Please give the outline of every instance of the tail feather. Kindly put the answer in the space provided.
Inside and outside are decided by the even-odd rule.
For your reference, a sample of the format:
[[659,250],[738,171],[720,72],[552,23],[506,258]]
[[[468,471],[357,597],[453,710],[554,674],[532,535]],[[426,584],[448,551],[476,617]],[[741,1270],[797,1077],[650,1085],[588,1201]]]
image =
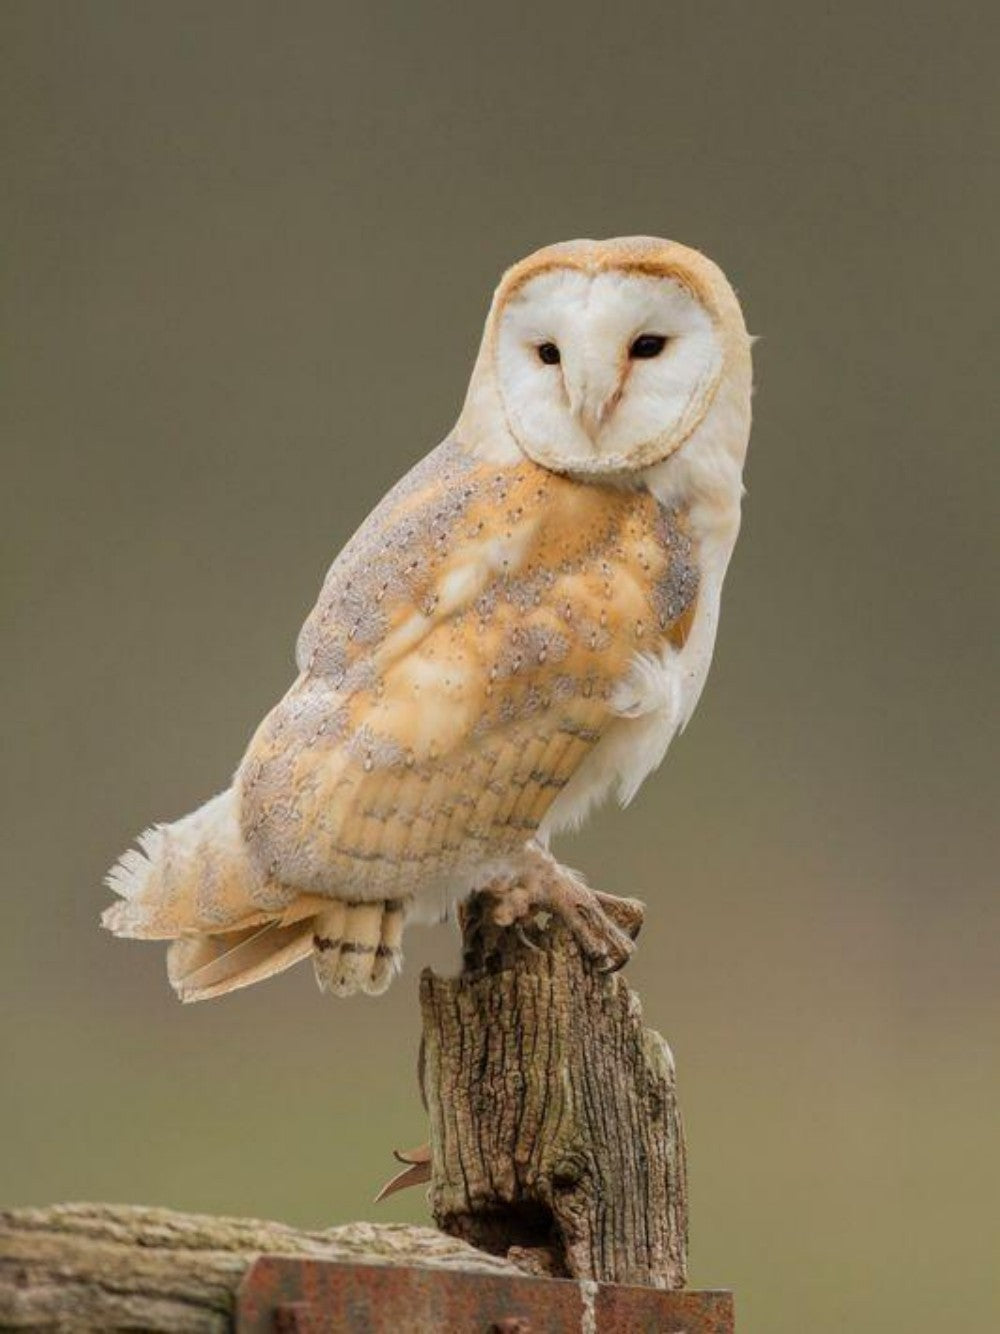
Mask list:
[[402,940],[405,922],[405,904],[400,901],[387,901],[381,923],[381,935],[368,989],[370,994],[382,994],[401,970],[403,961]]
[[401,946],[406,904],[400,900],[339,903],[317,920],[316,950],[313,957],[314,971],[320,989],[338,996],[347,996],[360,992],[374,996],[385,991],[402,966]]
[[285,926],[274,919],[263,926],[221,935],[186,937],[176,940],[169,946],[167,963],[169,979],[181,1001],[190,1002],[213,998],[273,976],[306,958],[313,951],[313,926],[310,920]]
[[241,833],[237,795],[231,787],[179,821],[152,827],[138,838],[139,848],[126,851],[105,878],[120,900],[105,912],[102,923],[117,935],[149,939],[169,939],[190,931],[219,932],[261,924],[296,898],[296,891],[263,880],[251,861]]
[[375,995],[385,990],[400,967],[404,905],[401,901],[353,902],[306,892],[263,878],[250,859],[241,831],[237,794],[231,788],[180,821],[148,829],[110,871],[106,883],[120,898],[102,915],[102,924],[118,936],[169,940],[168,978],[182,1001],[193,1001],[219,996],[285,970],[311,954],[320,989],[342,996],[361,991]]
[[324,920],[322,935],[317,937],[317,951],[314,957],[314,972],[320,989],[338,995],[348,995],[362,989],[370,977],[379,938],[384,904],[380,902],[342,904]]

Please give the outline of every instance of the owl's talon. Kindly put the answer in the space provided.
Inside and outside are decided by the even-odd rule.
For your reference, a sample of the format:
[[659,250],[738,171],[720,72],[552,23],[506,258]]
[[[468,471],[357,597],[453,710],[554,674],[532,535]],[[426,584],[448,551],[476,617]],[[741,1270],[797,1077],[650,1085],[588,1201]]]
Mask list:
[[634,951],[634,940],[642,926],[643,908],[639,901],[619,898],[591,890],[568,871],[560,867],[546,854],[538,851],[526,872],[514,880],[497,879],[479,891],[485,917],[495,926],[502,929],[513,926],[524,943],[529,944],[519,924],[537,912],[547,912],[558,916],[573,934],[583,952],[598,971],[610,973],[622,968]]
[[522,924],[518,922],[514,924],[514,929],[520,943],[526,948],[537,953],[543,952],[541,947],[536,943],[530,939],[526,933]]
[[607,917],[634,941],[637,939],[644,923],[645,905],[637,899],[621,897],[594,890],[594,896]]
[[608,975],[614,974],[624,967],[631,955],[631,949],[627,954],[620,952],[613,957],[605,955],[599,960],[594,961],[596,971]]
[[591,900],[570,901],[557,907],[558,912],[576,938],[581,948],[599,972],[608,973],[616,972],[627,963],[634,949],[634,942],[609,916],[590,890],[583,891],[592,896]]

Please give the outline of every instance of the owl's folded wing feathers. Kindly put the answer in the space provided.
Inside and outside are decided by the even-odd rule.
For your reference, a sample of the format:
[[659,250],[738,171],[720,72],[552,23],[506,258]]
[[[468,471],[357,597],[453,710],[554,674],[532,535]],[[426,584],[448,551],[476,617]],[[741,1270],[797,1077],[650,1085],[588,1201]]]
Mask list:
[[662,513],[647,494],[599,486],[580,487],[526,461],[510,467],[488,466],[447,441],[390,493],[338,559],[299,641],[300,678],[258,731],[238,776],[244,835],[256,863],[267,876],[296,888],[341,897],[405,897],[427,882],[502,860],[531,837],[568,781],[616,718],[611,699],[635,657],[676,632],[690,608],[665,608],[665,590],[679,582],[662,531]]

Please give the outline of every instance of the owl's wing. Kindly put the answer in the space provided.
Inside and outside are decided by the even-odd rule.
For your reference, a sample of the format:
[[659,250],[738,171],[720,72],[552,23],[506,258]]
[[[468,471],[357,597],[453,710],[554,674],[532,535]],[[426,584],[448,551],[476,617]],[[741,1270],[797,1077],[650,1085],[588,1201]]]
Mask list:
[[689,546],[677,524],[666,532],[664,513],[646,493],[572,483],[525,460],[509,467],[483,463],[447,441],[390,493],[337,560],[298,642],[300,677],[255,736],[239,775],[244,834],[261,869],[286,884],[343,897],[402,897],[430,879],[501,858],[533,835],[558,794],[614,720],[611,697],[636,655],[685,633],[697,588]]

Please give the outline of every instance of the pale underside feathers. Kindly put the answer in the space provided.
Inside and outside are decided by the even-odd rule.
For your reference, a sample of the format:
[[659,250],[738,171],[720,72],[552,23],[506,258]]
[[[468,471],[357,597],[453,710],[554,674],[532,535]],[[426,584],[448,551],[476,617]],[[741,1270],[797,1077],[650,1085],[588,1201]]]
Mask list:
[[[249,984],[311,956],[320,987],[340,995],[384,990],[400,966],[404,922],[445,916],[458,898],[518,870],[554,830],[572,823],[612,785],[629,797],[693,707],[711,656],[719,589],[739,521],[739,469],[749,424],[749,362],[736,361],[741,382],[722,412],[699,408],[708,482],[701,488],[689,458],[680,491],[667,476],[575,478],[534,462],[513,442],[502,409],[483,441],[493,364],[483,351],[460,427],[390,491],[338,557],[298,641],[296,682],[258,728],[229,788],[183,820],[148,831],[108,874],[117,899],[103,923],[120,936],[170,940],[168,977],[183,1000],[204,999]],[[660,242],[675,273],[689,251]],[[698,283],[719,273],[699,256]],[[499,317],[496,302],[483,348]],[[739,458],[728,473],[719,458]],[[736,336],[726,327],[720,349]]]

